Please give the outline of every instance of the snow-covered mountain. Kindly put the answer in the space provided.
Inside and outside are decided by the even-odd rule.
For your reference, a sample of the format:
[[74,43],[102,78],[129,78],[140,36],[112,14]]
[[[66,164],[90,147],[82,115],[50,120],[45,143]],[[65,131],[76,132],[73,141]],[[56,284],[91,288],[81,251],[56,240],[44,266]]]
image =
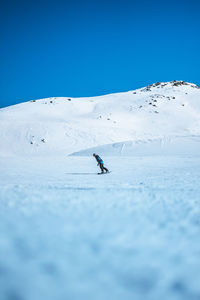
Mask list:
[[198,153],[200,149],[200,90],[198,86],[194,84],[181,81],[156,83],[146,87],[132,91],[96,97],[82,98],[66,98],[64,97],[35,100],[1,109],[0,112],[0,139],[1,143],[0,152],[0,156],[15,155],[65,155],[74,153],[83,154],[89,154],[95,149],[101,149],[106,155],[106,148],[109,154],[120,154],[123,152],[129,155],[132,153],[138,154],[145,149],[147,154],[156,149],[167,151],[170,148],[182,150],[189,147],[191,151]]
[[[53,98],[27,102],[0,110],[0,276],[0,300],[53,300],[57,299],[90,300],[114,299],[161,300],[200,300],[200,241],[199,204],[200,186],[199,182],[200,172],[200,149],[200,89],[194,85],[182,82],[170,82],[157,84],[133,91],[99,97],[75,99],[69,98]],[[105,165],[112,173],[101,176],[96,175],[100,170],[95,159],[90,155],[96,151],[104,160]]]

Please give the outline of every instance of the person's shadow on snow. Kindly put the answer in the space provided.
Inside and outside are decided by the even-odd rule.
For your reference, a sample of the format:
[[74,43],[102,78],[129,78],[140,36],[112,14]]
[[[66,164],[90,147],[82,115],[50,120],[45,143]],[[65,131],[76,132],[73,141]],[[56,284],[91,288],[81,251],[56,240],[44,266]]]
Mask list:
[[98,173],[66,173],[64,174],[73,175],[95,175]]

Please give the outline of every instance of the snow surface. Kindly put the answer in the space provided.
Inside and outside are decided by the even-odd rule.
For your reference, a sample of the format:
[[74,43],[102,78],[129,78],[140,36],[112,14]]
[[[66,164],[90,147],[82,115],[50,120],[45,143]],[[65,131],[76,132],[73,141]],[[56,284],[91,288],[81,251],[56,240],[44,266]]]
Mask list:
[[[52,98],[36,100],[5,108],[0,111],[0,300],[77,300],[81,299],[90,300],[141,300],[200,300],[200,207],[199,203],[200,187],[200,89],[193,84],[180,81],[164,83],[158,83],[138,90],[92,98]],[[94,151],[104,158],[105,166],[113,172],[99,177],[96,162],[91,155]]]
[[199,203],[200,187],[199,183],[200,169],[200,158],[164,156],[144,157],[106,157],[104,164],[113,171],[109,174],[98,177],[95,161],[87,157],[71,157],[64,158],[12,158],[1,159],[0,187],[0,282],[1,300],[86,299],[131,299],[155,300],[159,299],[200,300],[200,207]]

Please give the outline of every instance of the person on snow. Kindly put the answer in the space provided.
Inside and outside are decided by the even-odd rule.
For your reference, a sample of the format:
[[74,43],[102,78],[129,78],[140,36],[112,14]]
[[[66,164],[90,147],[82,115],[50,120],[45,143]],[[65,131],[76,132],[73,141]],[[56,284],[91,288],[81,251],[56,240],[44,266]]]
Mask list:
[[104,172],[105,169],[106,173],[110,171],[106,168],[104,166],[103,160],[99,157],[100,156],[94,153],[93,154],[93,155],[96,159],[98,163],[97,166],[100,166],[101,172],[101,173],[105,173]]

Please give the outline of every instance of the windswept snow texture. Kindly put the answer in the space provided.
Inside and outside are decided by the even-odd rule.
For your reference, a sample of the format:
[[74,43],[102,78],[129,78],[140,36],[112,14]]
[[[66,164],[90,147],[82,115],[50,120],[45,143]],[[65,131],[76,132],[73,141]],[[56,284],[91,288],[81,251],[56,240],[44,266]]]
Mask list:
[[105,157],[105,165],[113,172],[104,176],[97,176],[96,162],[88,157],[71,157],[64,158],[34,158],[24,159],[7,158],[1,159],[0,189],[0,300],[64,300],[68,299],[79,300],[139,299],[144,300],[200,300],[200,295],[200,188],[199,182],[200,172],[200,158],[184,157]]

